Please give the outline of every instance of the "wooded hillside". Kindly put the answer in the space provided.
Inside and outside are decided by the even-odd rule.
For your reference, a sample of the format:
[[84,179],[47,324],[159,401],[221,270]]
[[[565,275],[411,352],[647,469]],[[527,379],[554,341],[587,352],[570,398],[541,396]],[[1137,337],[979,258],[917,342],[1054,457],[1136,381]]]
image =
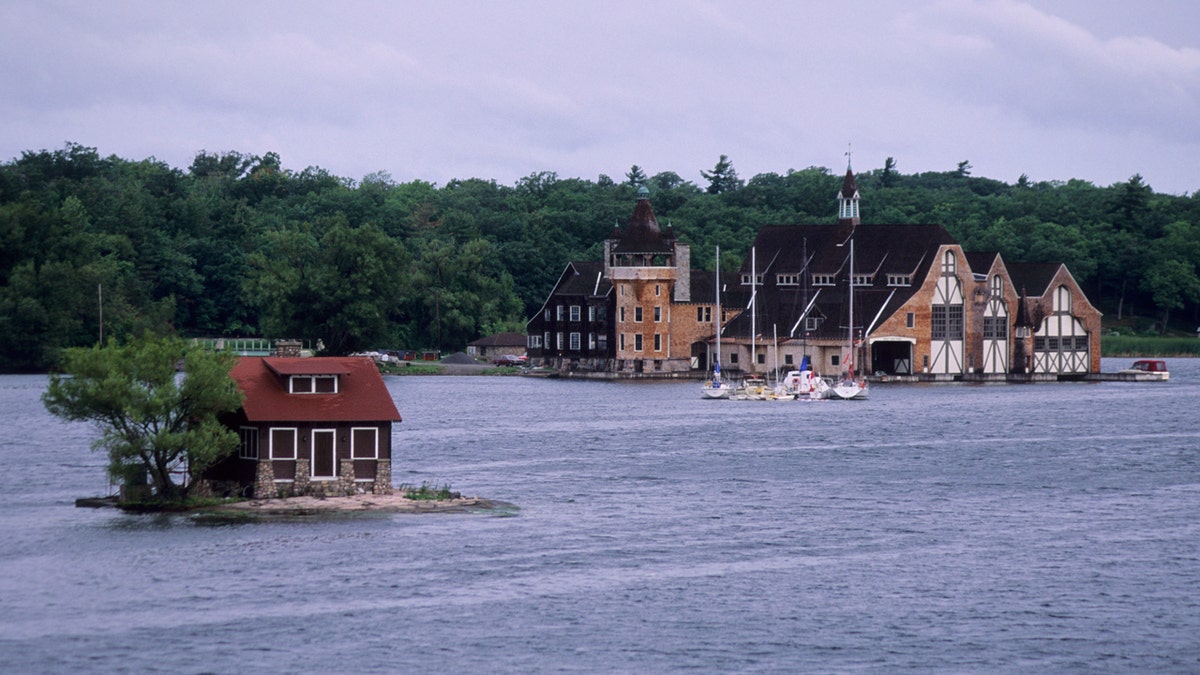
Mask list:
[[[313,167],[297,172],[283,168],[280,156],[199,153],[185,170],[157,161],[101,157],[95,149],[71,143],[59,151],[30,151],[0,166],[0,371],[46,370],[64,347],[94,344],[99,337],[101,293],[105,336],[172,331],[187,337],[252,336],[321,339],[330,354],[385,347],[460,349],[470,340],[501,330],[522,331],[525,319],[537,310],[568,260],[599,260],[602,241],[631,214],[638,183],[648,187],[657,217],[692,244],[693,265],[711,268],[714,245],[721,245],[725,265],[737,266],[761,224],[833,223],[843,172],[814,167],[741,179],[726,156],[692,182],[671,171],[647,176],[636,165],[623,177],[588,180],[537,172],[508,187],[486,179],[453,180],[442,187],[420,181],[397,183],[384,173],[353,181]],[[1010,262],[1064,261],[1109,320],[1136,312],[1190,332],[1200,320],[1200,197],[1157,194],[1137,176],[1106,188],[1079,181],[1032,183],[1022,177],[1012,184],[971,175],[967,161],[952,171],[905,175],[889,157],[882,168],[857,174],[864,223],[936,223],[945,226],[969,251],[998,251]]]

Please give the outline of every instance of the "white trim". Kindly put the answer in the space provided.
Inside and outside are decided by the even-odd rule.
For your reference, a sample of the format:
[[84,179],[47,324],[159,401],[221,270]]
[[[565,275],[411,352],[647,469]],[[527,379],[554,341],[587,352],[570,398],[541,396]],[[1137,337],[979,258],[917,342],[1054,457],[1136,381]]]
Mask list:
[[[285,460],[294,461],[298,455],[298,427],[268,427],[268,457],[272,460]],[[274,439],[276,431],[290,431],[292,434],[292,457],[277,457],[274,445]]]
[[[338,466],[337,449],[336,429],[312,429],[310,433],[310,478],[317,479],[332,479],[337,477]],[[332,439],[332,469],[333,473],[328,475],[319,475],[315,473],[317,466],[317,462],[316,453],[318,444],[316,438],[318,434],[329,434]]]
[[906,342],[913,345],[917,342],[915,338],[907,337],[902,337],[877,336],[868,338],[868,344],[871,345],[877,342]]
[[[350,427],[350,455],[352,460],[362,459],[365,460],[374,460],[379,458],[379,427]],[[356,431],[371,431],[374,435],[373,447],[371,456],[358,456],[355,445],[356,441]]]

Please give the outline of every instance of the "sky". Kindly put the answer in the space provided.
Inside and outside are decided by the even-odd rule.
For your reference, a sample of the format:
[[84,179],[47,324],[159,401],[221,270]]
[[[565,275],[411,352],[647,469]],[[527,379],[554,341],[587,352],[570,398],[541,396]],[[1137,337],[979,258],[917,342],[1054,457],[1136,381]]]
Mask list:
[[153,158],[185,170],[199,152],[279,153],[284,167],[298,172],[312,165],[354,181],[382,171],[397,182],[487,178],[508,185],[539,171],[594,180],[603,174],[621,181],[634,164],[650,175],[669,170],[700,185],[723,154],[742,178],[816,166],[842,173],[849,158],[856,173],[881,168],[890,156],[899,172],[951,171],[967,160],[974,175],[1014,183],[1023,173],[1032,181],[1085,180],[1104,187],[1138,175],[1158,193],[1187,194],[1200,191],[1200,4],[1190,0],[863,0],[858,2],[670,0],[475,1],[107,1],[0,0],[0,162],[73,142],[130,160]]

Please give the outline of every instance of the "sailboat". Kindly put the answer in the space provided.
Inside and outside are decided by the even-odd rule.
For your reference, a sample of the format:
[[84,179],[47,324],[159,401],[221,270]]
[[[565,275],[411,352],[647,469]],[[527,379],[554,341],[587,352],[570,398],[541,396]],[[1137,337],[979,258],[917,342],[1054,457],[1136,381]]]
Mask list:
[[722,379],[720,370],[721,346],[721,337],[722,327],[721,322],[719,245],[716,249],[716,277],[715,290],[716,312],[714,318],[714,327],[716,338],[716,349],[713,364],[713,377],[705,382],[701,391],[703,399],[729,399],[734,391],[734,387],[728,380]]
[[825,380],[813,372],[809,358],[807,354],[802,357],[800,369],[789,371],[783,381],[784,386],[793,393],[798,400],[817,400],[828,398],[830,393],[830,386]]
[[832,398],[847,400],[857,400],[866,399],[868,395],[867,383],[864,377],[856,376],[854,359],[856,351],[854,340],[854,242],[851,236],[850,243],[848,292],[849,306],[849,321],[846,368],[843,374],[831,389]]

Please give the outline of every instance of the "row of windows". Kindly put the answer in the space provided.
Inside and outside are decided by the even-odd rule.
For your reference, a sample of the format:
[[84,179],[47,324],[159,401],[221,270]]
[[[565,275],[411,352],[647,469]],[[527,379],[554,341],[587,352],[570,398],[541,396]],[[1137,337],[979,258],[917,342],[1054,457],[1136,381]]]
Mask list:
[[[559,332],[553,334],[555,349],[564,350],[564,344],[568,345],[568,350],[579,351],[582,345],[582,334],[578,332],[563,333]],[[607,346],[607,335],[593,333],[587,335],[588,350],[605,350]],[[529,348],[541,348],[543,343],[548,347],[551,343],[551,332],[546,332],[541,336],[529,336]]]
[[289,392],[294,394],[305,393],[338,393],[338,377],[334,375],[294,375],[289,377]]
[[[636,305],[633,309],[633,321],[640,324],[644,319],[644,308]],[[663,318],[662,306],[654,306],[652,312],[654,322],[661,322]],[[625,306],[619,309],[619,321],[625,323],[627,315]]]
[[[564,320],[564,316],[568,316],[570,322],[578,322],[582,320],[582,314],[583,308],[579,305],[572,305],[568,306],[560,305],[556,305],[553,315],[557,321],[561,322]],[[592,305],[587,307],[587,321],[602,321],[606,319],[607,312],[605,306],[601,305]],[[544,311],[544,321],[551,321],[552,311],[548,306]]]
[[[654,292],[655,296],[661,296],[662,289],[661,284],[656,284],[654,287]],[[620,285],[620,296],[627,296],[628,285]]]
[[[274,460],[295,460],[297,456],[298,429],[293,427],[270,427],[268,434],[268,444],[266,458]],[[350,431],[351,455],[352,459],[377,459],[379,448],[377,427],[352,427]],[[239,458],[257,460],[260,456],[259,431],[258,427],[241,427],[239,431],[240,441]],[[332,428],[328,430],[313,430],[314,434],[323,432],[336,433]]]
[[[640,352],[644,350],[644,336],[638,332],[633,335],[633,351]],[[663,351],[663,345],[662,334],[653,334],[653,351],[658,352]],[[624,352],[627,348],[626,334],[623,333],[618,336],[619,349]]]
[[1080,336],[1046,337],[1035,337],[1034,344],[1035,351],[1087,351],[1089,348],[1089,338],[1085,335]]

